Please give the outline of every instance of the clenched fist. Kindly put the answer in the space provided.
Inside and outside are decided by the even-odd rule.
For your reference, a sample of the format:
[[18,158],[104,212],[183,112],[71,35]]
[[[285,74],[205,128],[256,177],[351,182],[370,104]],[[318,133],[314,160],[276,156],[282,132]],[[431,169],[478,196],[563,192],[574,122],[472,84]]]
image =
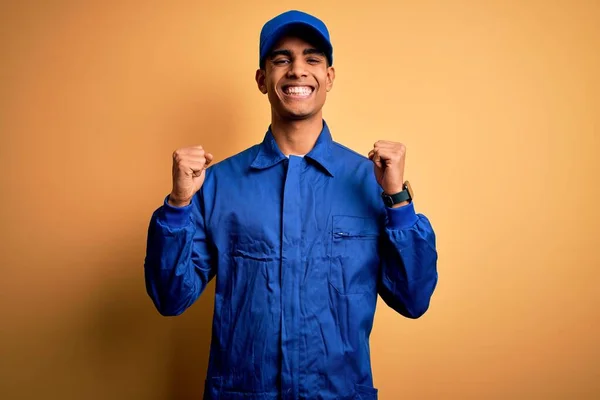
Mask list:
[[201,187],[205,179],[206,169],[213,159],[213,155],[207,152],[200,146],[195,146],[176,150],[173,154],[173,166],[172,170],[173,182],[173,186],[172,191],[169,197],[168,203],[175,207],[182,207],[190,204],[193,196]]
[[399,192],[403,190],[404,175],[406,152],[406,147],[401,143],[380,140],[375,143],[373,149],[368,153],[368,158],[372,160],[374,164],[374,171],[377,181],[384,191],[386,193],[391,195]]

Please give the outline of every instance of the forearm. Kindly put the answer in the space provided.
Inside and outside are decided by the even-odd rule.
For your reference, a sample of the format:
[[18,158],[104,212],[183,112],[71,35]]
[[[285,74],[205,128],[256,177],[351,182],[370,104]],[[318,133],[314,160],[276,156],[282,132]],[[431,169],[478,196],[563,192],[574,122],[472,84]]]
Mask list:
[[159,312],[163,315],[179,315],[191,305],[203,291],[212,276],[208,265],[204,265],[203,260],[208,264],[208,257],[203,257],[194,250],[194,238],[198,236],[197,227],[193,220],[191,207],[177,209],[164,205],[153,214],[148,232],[148,238],[145,262],[145,277],[147,291]]
[[382,265],[380,283],[380,294],[382,298],[388,305],[401,314],[410,318],[418,318],[426,312],[437,283],[437,254],[435,240],[435,234],[428,219],[423,215],[414,213],[414,207],[412,203],[400,209],[388,211],[388,223],[386,227],[382,247]]

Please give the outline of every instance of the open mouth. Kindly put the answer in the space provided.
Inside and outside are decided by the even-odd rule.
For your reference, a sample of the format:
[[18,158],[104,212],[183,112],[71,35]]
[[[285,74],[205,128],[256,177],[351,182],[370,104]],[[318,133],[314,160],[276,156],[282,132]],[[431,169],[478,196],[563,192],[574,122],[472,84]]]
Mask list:
[[310,97],[314,91],[314,87],[310,86],[288,85],[282,87],[283,92],[287,97],[294,98],[302,99]]

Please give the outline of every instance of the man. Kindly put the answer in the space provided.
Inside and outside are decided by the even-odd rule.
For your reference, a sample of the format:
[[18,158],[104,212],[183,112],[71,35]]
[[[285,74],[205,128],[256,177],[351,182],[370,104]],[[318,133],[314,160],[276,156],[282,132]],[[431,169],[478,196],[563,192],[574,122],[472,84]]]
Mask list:
[[173,190],[153,216],[149,228],[145,268],[147,291],[161,315],[179,315],[197,299],[210,280],[216,275],[214,319],[205,394],[206,399],[377,399],[377,389],[373,388],[369,344],[377,296],[404,317],[419,318],[427,309],[437,281],[435,236],[427,217],[415,213],[411,190],[404,180],[405,146],[391,141],[377,141],[366,158],[333,141],[321,109],[334,82],[333,53],[328,30],[321,20],[298,11],[285,12],[266,23],[261,31],[257,85],[270,101],[272,121],[263,142],[208,168],[214,157],[200,146],[180,149],[173,153]]

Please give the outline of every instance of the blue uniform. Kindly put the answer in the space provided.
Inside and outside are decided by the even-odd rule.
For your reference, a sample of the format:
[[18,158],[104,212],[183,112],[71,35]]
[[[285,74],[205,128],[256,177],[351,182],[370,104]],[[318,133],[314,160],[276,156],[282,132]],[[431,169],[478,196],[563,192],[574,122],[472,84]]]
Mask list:
[[428,218],[415,212],[413,203],[399,208],[386,208],[369,159],[333,141],[326,122],[313,149],[303,157],[282,155],[269,129],[261,143],[208,168],[204,184],[189,206],[177,209],[165,203],[154,212],[149,227],[145,271],[147,291],[159,312],[166,316],[178,315],[192,305],[212,278],[216,277],[213,330],[205,392],[205,399],[265,400],[274,399],[377,399],[377,389],[373,388],[369,342],[378,294],[391,307],[406,318],[418,318],[427,310],[438,278],[435,235]]

